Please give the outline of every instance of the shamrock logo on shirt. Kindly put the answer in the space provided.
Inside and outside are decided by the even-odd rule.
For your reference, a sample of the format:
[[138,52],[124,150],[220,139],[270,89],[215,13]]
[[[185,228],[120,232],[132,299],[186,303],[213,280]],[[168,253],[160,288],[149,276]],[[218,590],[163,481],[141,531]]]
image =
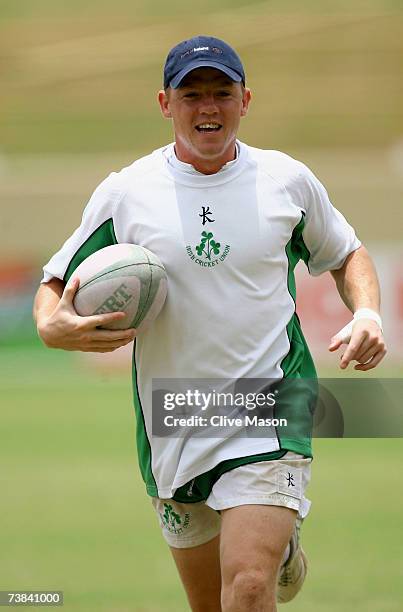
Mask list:
[[196,252],[200,257],[203,253],[207,259],[210,260],[212,254],[218,255],[220,251],[220,243],[215,241],[213,238],[213,233],[204,231],[201,234],[201,240],[199,245],[196,245]]

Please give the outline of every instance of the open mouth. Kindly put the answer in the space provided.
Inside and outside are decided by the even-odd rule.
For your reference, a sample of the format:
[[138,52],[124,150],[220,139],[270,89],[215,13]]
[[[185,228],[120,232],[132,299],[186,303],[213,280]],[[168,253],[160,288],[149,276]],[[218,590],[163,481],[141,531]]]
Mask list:
[[221,130],[222,129],[222,125],[218,123],[214,122],[206,122],[195,126],[197,131],[201,133],[215,133]]

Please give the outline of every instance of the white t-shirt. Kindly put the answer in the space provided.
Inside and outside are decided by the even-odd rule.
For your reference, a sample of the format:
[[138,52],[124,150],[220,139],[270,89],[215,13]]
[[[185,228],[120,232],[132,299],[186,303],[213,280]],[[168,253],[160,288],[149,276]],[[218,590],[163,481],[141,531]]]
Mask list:
[[331,203],[324,187],[305,165],[278,151],[260,150],[237,142],[237,158],[212,175],[204,175],[176,158],[173,144],[158,150],[116,173],[112,173],[98,186],[85,209],[81,225],[45,266],[43,283],[54,277],[67,280],[82,260],[95,250],[116,242],[140,244],[155,253],[165,266],[168,278],[168,297],[163,309],[151,328],[136,339],[134,359],[134,395],[137,419],[137,437],[140,466],[150,496],[171,497],[177,488],[225,460],[286,449],[310,456],[310,441],[280,438],[275,434],[267,439],[234,437],[205,439],[201,437],[180,438],[152,436],[152,378],[228,379],[315,376],[314,368],[295,313],[295,284],[293,270],[298,260],[304,259],[312,276],[340,268],[348,255],[360,245],[353,229]]

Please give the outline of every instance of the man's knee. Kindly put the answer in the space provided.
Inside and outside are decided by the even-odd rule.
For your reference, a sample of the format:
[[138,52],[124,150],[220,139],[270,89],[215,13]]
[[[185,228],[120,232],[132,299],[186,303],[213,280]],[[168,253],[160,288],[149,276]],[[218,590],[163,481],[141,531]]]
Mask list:
[[236,572],[231,581],[227,583],[223,582],[221,599],[222,601],[222,608],[223,612],[231,612],[241,610],[253,610],[262,609],[263,604],[267,610],[267,606],[275,601],[273,583],[268,577],[266,572],[256,569],[245,568]]

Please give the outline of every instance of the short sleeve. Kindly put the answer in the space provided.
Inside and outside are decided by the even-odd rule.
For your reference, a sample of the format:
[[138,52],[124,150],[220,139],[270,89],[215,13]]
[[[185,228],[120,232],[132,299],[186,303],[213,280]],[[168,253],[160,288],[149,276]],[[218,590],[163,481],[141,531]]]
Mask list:
[[326,189],[314,174],[303,164],[299,164],[301,170],[299,176],[301,183],[298,191],[302,199],[302,205],[305,212],[305,223],[302,235],[305,246],[309,252],[308,267],[310,274],[317,276],[326,271],[335,270],[340,268],[349,254],[360,247],[361,243],[358,239],[353,228],[344,217],[331,203]]
[[68,238],[59,251],[55,253],[48,263],[43,268],[44,275],[41,282],[47,282],[55,277],[67,282],[80,263],[90,255],[101,248],[117,243],[113,220],[114,209],[121,196],[121,192],[117,178],[117,173],[112,173],[97,187],[84,210],[81,223],[72,235]]

